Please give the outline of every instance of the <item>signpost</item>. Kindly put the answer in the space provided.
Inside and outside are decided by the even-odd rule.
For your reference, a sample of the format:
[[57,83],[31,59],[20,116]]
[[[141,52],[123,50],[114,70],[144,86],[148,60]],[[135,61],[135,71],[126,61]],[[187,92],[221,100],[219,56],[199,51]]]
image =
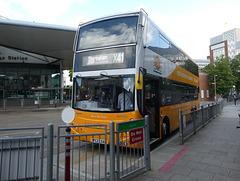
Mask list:
[[[69,135],[70,135],[71,128],[69,127],[70,123],[74,120],[75,116],[75,112],[71,107],[67,106],[62,112],[62,116],[61,114],[62,119],[66,124],[68,127],[66,129],[66,134]],[[71,142],[70,141],[70,137],[66,137],[65,156],[65,181],[70,181],[70,146]]]
[[124,124],[119,124],[119,130],[117,130],[121,132],[125,131],[141,127],[143,127],[145,124],[144,120],[136,120],[138,121],[134,121],[123,123]]
[[[143,119],[144,120],[139,120],[126,122],[120,123],[118,126],[118,131],[120,132],[129,131],[129,141],[130,145],[140,142],[144,141],[143,140],[143,128],[145,125],[145,120]],[[127,143],[126,144],[127,146]]]

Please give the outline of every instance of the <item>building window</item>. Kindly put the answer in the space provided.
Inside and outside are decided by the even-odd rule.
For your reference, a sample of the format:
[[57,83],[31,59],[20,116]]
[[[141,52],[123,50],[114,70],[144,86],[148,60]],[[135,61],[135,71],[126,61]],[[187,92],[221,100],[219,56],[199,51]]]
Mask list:
[[209,90],[206,90],[206,94],[208,95],[206,95],[208,99],[209,97]]
[[204,90],[201,90],[201,98],[204,99]]
[[[50,66],[27,64],[23,66],[22,64],[12,65],[4,64],[0,66],[0,98],[16,97],[21,98],[32,98],[34,97],[34,93],[33,88],[59,88],[60,86],[60,77],[59,68],[56,66]],[[4,91],[4,96],[3,94]]]

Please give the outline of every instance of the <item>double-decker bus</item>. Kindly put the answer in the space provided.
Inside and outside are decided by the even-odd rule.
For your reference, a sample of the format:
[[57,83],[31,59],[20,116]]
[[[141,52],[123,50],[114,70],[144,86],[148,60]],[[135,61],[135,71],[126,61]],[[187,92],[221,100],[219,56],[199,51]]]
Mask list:
[[[81,125],[108,124],[111,121],[120,122],[133,120],[142,118],[148,114],[150,118],[150,136],[155,139],[162,139],[170,133],[179,127],[179,109],[185,109],[194,107],[199,105],[199,89],[198,66],[190,57],[170,40],[166,34],[151,21],[146,13],[142,10],[138,12],[122,14],[102,18],[79,25],[75,38],[73,72],[73,95],[72,106],[76,113],[75,119],[71,125]],[[72,134],[100,132],[100,127],[82,128],[72,128]],[[87,141],[92,142],[97,141],[93,138],[89,138]],[[107,142],[111,142],[108,137]],[[104,140],[99,141],[104,143]]]

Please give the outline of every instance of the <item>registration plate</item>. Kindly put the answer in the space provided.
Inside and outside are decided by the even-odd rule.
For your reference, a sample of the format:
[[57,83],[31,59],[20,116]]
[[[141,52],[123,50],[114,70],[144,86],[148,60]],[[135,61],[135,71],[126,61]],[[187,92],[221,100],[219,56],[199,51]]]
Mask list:
[[105,140],[101,139],[92,138],[92,142],[95,143],[105,144]]

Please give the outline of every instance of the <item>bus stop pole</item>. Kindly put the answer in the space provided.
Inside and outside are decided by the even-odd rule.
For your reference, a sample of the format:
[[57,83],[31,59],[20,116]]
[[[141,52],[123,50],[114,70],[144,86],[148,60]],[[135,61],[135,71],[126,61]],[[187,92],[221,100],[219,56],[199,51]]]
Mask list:
[[114,123],[112,120],[110,123],[110,181],[114,181],[115,179],[115,134]]
[[75,111],[69,106],[67,106],[62,112],[61,117],[63,121],[67,124],[66,130],[65,147],[65,181],[70,181],[70,155],[71,147],[70,149],[71,141],[71,136],[70,138],[71,131],[70,124],[75,118]]
[[[65,181],[70,181],[70,146],[71,142],[70,141],[70,137],[67,136],[66,139],[66,145],[65,150],[66,148],[65,152],[66,150],[65,155]],[[67,127],[66,130],[66,134],[69,135],[70,135],[70,131],[71,131],[70,127]]]
[[54,127],[53,123],[49,123],[48,126],[47,142],[47,181],[52,181],[53,179],[53,140],[54,138],[53,133]]

